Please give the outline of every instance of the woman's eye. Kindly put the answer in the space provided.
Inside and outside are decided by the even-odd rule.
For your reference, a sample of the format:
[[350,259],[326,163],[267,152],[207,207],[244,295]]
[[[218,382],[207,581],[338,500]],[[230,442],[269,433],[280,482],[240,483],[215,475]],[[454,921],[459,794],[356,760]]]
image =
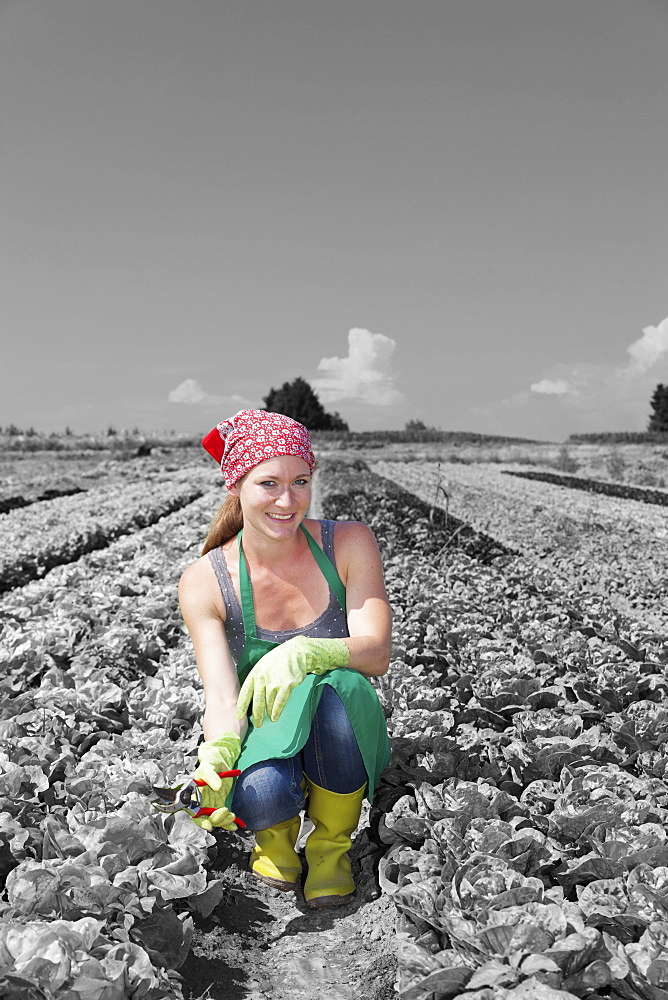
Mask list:
[[[263,488],[275,488],[277,485],[276,481],[268,480],[258,483]],[[310,480],[302,479],[298,479],[294,481],[293,485],[302,486],[310,484]]]

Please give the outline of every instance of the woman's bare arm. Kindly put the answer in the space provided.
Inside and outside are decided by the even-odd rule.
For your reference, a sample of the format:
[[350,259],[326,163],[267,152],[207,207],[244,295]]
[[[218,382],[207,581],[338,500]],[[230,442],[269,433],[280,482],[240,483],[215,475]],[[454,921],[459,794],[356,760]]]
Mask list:
[[179,582],[178,595],[182,615],[192,640],[198,671],[203,684],[205,699],[205,710],[202,721],[205,740],[210,740],[226,732],[236,732],[243,741],[247,728],[247,719],[238,720],[236,716],[237,699],[240,687],[236,669],[229,647],[222,620],[212,599],[210,573],[209,567],[202,563],[194,563],[185,570]]
[[378,676],[386,673],[389,665],[391,646],[392,615],[384,584],[380,555],[375,537],[370,528],[360,522],[338,522],[335,530],[337,563],[345,573],[348,628],[351,638],[344,639],[350,651],[348,667],[357,670],[366,676]]

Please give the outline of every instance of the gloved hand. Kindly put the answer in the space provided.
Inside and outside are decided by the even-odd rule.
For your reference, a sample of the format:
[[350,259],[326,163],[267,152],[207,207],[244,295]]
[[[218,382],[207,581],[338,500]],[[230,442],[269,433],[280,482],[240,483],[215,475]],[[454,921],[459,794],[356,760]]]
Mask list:
[[199,766],[193,774],[194,778],[204,781],[213,792],[220,792],[225,783],[229,792],[232,779],[223,779],[219,777],[219,772],[232,771],[241,752],[241,741],[239,735],[233,732],[228,732],[209,741],[203,742],[198,749]]
[[193,822],[201,828],[210,831],[215,827],[235,832],[238,828],[234,821],[236,816],[225,805],[225,801],[229,792],[233,778],[219,779],[222,786],[221,791],[213,792],[208,785],[202,786],[200,790],[202,808],[214,808],[216,811],[209,815],[200,817],[193,816]]
[[296,636],[277,646],[262,657],[249,673],[241,689],[237,704],[237,718],[242,719],[253,702],[252,719],[254,727],[259,728],[264,721],[265,709],[272,722],[277,721],[286,705],[292,689],[302,682],[308,673],[322,674],[335,668],[347,666],[351,653],[343,639],[312,638],[305,636]]
[[234,821],[235,815],[224,806],[233,782],[233,778],[221,778],[218,773],[233,770],[241,751],[241,739],[235,732],[227,732],[212,740],[201,743],[198,749],[199,767],[193,772],[193,778],[207,782],[200,790],[203,807],[217,809],[213,814],[200,818],[194,817],[193,821],[202,828],[209,831],[215,826],[232,831],[237,829]]

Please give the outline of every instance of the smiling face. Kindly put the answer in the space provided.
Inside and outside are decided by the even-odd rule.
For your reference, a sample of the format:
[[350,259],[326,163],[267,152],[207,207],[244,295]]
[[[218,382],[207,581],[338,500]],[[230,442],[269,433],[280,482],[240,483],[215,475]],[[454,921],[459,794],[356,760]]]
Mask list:
[[263,461],[244,475],[240,481],[230,488],[229,492],[239,497],[244,518],[244,529],[250,527],[269,537],[277,539],[292,537],[305,516],[311,500],[311,474],[308,462],[297,456],[280,456]]

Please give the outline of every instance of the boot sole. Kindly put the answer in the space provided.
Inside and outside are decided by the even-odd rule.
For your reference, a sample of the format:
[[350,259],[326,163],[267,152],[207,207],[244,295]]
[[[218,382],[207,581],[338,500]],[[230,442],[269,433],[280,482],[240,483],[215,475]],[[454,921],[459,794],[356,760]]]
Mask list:
[[265,884],[273,888],[283,892],[295,891],[297,882],[289,882],[261,875],[251,870],[251,873],[259,880]]
[[352,899],[354,892],[343,895],[333,895],[318,897],[311,900],[306,899],[306,904],[310,909],[326,908],[330,908],[343,905]]

